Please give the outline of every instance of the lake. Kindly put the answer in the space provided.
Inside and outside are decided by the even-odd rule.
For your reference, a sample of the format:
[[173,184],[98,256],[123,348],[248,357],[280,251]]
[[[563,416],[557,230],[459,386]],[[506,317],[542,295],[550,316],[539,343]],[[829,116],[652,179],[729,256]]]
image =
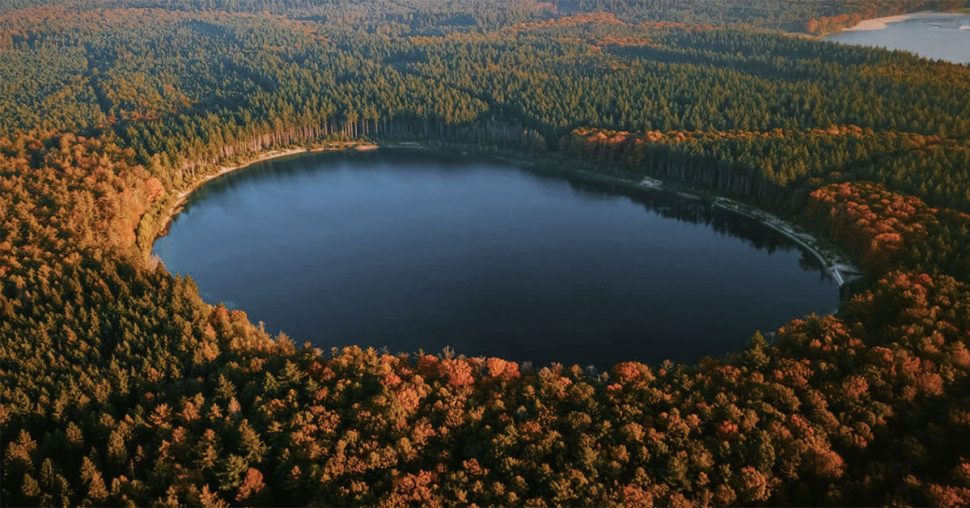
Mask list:
[[970,64],[970,14],[962,13],[946,13],[925,12],[864,21],[854,28],[824,37],[824,40],[850,44],[908,51],[927,58],[944,60],[956,63]]
[[756,329],[771,331],[791,318],[813,312],[828,313],[838,306],[838,288],[811,256],[778,233],[750,219],[672,194],[566,178],[502,163],[406,149],[382,149],[374,152],[309,154],[267,161],[215,180],[198,190],[153,249],[171,272],[192,276],[206,301],[242,309],[273,333],[283,330],[300,343],[306,339],[323,348],[359,343],[398,352],[438,352],[447,346],[466,356],[494,356],[543,364],[554,361],[606,367],[620,360],[688,361],[741,349]]

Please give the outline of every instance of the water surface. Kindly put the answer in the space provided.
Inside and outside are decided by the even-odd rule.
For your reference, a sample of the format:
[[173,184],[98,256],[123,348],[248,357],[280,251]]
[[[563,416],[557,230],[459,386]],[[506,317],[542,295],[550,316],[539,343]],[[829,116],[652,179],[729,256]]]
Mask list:
[[782,236],[749,219],[710,208],[703,202],[650,191],[633,191],[542,174],[507,164],[412,151],[384,149],[370,153],[315,154],[269,161],[216,180],[197,192],[154,249],[171,271],[194,277],[205,299],[243,309],[270,330],[325,347],[355,343],[387,348],[390,352],[439,351],[447,345],[463,355],[490,355],[525,361],[607,366],[622,360],[690,360],[740,349],[755,329],[771,330],[794,316],[835,310],[838,289],[809,256]]
[[849,30],[826,36],[824,40],[864,46],[880,47],[888,49],[908,51],[927,58],[966,64],[970,62],[970,14],[938,13],[918,13],[900,21],[886,23],[885,28],[873,30]]

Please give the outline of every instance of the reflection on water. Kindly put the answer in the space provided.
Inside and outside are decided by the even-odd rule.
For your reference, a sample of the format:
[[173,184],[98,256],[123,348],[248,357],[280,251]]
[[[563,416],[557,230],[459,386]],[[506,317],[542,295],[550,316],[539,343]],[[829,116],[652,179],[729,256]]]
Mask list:
[[265,162],[211,183],[198,192],[155,249],[171,271],[193,276],[207,301],[230,301],[275,332],[279,330],[324,347],[355,343],[402,351],[437,351],[448,345],[461,354],[498,356],[524,361],[608,365],[621,360],[689,360],[739,349],[755,329],[772,329],[793,317],[812,312],[829,312],[837,306],[837,288],[810,256],[772,230],[749,219],[679,196],[541,174],[503,163],[466,160],[445,155],[401,150],[384,150],[374,153],[318,154]]
[[851,30],[841,32],[825,37],[825,40],[850,44],[869,46],[908,51],[927,58],[945,60],[956,63],[970,64],[970,14],[938,13],[921,13],[901,21],[887,23],[884,28],[869,30]]

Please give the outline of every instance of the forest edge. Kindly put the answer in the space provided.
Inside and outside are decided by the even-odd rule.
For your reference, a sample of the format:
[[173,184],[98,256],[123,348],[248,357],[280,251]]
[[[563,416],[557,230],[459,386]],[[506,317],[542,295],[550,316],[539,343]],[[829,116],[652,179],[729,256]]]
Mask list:
[[[717,195],[713,195],[679,185],[673,186],[653,177],[641,177],[639,181],[621,176],[571,167],[567,164],[551,166],[558,174],[572,174],[590,180],[608,181],[631,188],[675,194],[684,199],[705,199],[713,206],[751,219],[779,233],[794,242],[817,259],[840,288],[853,279],[861,275],[861,270],[853,264],[841,250],[821,240],[815,235],[787,220],[756,207]],[[266,161],[313,153],[352,151],[372,151],[381,148],[405,149],[437,152],[442,149],[417,142],[401,142],[377,143],[365,141],[331,141],[320,143],[265,151],[243,162],[220,166],[220,170],[202,177],[174,196],[174,201],[169,205],[161,222],[161,226],[150,244],[143,246],[144,255],[150,267],[154,267],[162,260],[151,253],[154,242],[166,235],[173,221],[184,209],[191,195],[206,184],[223,176]],[[538,165],[535,161],[510,156],[464,151],[458,151],[459,155],[485,158],[533,168]],[[152,214],[150,209],[144,216]]]

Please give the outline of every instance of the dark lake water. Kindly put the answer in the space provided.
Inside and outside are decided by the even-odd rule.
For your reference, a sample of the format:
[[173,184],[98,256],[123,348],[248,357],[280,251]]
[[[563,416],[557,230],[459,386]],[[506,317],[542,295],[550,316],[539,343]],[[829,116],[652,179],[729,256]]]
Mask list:
[[323,348],[354,343],[387,348],[390,352],[438,351],[447,346],[466,356],[497,356],[522,361],[608,366],[620,360],[687,361],[741,349],[755,329],[772,330],[794,316],[830,312],[837,307],[838,289],[808,254],[777,233],[749,219],[668,193],[633,190],[542,174],[508,164],[414,151],[383,149],[377,152],[306,155],[264,162],[210,183],[197,193],[154,248],[171,272],[192,276],[206,300],[242,309],[272,332],[283,330],[299,342],[309,340]]
[[884,27],[880,28],[881,24],[873,25],[871,21],[862,23],[876,29],[856,29],[844,31],[825,37],[826,40],[850,44],[879,47],[908,51],[927,58],[944,60],[965,64],[970,63],[970,13],[961,14],[924,12],[915,14],[899,21],[886,23]]

